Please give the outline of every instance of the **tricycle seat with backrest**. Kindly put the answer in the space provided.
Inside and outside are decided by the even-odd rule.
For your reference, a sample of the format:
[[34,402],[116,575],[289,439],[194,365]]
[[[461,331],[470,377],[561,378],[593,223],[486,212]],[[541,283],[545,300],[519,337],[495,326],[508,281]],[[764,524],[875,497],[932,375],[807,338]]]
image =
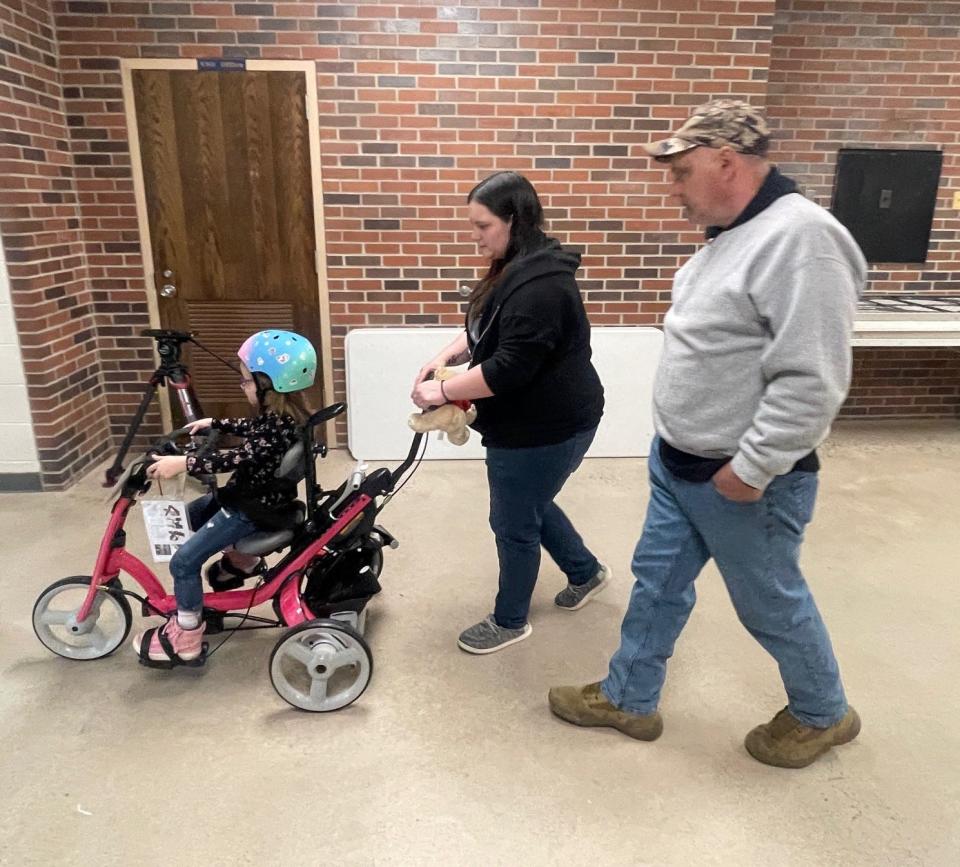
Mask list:
[[[261,530],[246,537],[234,545],[235,549],[242,554],[263,555],[287,546],[293,539],[296,531],[306,518],[306,505],[299,500],[295,500],[277,517],[278,523],[283,525],[278,528]],[[291,482],[295,485],[302,481],[305,475],[304,456],[304,446],[302,441],[298,441],[285,453],[275,474],[276,478]]]
[[[326,445],[314,447],[313,431],[317,426],[334,418],[345,411],[346,405],[340,402],[323,408],[311,416],[303,426],[300,440],[285,453],[275,474],[277,479],[297,485],[306,477],[318,448],[321,455],[326,454]],[[288,506],[286,510],[275,516],[272,527],[249,535],[234,546],[237,552],[254,555],[263,555],[287,546],[291,542],[306,519],[308,510],[303,502],[296,500]]]

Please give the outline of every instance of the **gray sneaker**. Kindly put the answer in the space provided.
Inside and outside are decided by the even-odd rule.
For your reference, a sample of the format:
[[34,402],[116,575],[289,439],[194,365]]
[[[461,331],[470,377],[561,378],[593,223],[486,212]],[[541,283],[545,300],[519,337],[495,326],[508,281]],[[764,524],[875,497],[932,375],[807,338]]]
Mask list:
[[462,632],[458,640],[459,647],[464,651],[475,654],[486,654],[495,652],[527,638],[532,632],[532,626],[528,623],[521,628],[509,629],[497,625],[492,614],[486,618]]
[[598,571],[589,581],[581,585],[570,584],[555,597],[555,603],[558,607],[570,611],[576,610],[582,607],[594,596],[602,591],[607,585],[612,575],[611,567],[601,564]]

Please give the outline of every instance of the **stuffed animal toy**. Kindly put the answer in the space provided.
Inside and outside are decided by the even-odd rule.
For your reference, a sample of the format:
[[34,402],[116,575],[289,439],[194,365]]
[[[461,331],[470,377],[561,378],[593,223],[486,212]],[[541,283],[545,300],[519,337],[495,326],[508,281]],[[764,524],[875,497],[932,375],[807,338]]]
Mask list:
[[[469,438],[469,430],[467,426],[476,419],[476,408],[468,401],[453,401],[429,410],[412,414],[408,421],[409,427],[416,432],[440,431],[440,439],[445,432],[449,441],[455,445],[464,445]],[[434,372],[434,379],[439,381],[452,378],[455,374],[443,366]]]

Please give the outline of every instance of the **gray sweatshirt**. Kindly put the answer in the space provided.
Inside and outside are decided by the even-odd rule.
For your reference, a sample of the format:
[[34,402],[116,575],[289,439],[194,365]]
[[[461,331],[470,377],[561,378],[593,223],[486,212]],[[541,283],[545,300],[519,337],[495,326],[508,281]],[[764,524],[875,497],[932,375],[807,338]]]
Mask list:
[[659,435],[677,449],[707,458],[732,457],[732,470],[747,484],[762,489],[822,443],[848,391],[851,372],[850,338],[857,298],[865,283],[867,265],[857,245],[847,230],[827,211],[798,194],[783,195],[749,221],[722,233],[696,253],[675,275],[671,308],[664,321],[664,347],[654,387],[654,423]]

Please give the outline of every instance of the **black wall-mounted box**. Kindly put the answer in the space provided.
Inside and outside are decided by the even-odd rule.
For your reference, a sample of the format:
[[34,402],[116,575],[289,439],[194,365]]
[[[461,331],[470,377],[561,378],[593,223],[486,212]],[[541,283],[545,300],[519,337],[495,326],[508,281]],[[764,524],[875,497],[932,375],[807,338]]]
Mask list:
[[943,156],[940,150],[876,149],[851,149],[839,149],[830,211],[854,235],[868,262],[921,263],[926,260]]

